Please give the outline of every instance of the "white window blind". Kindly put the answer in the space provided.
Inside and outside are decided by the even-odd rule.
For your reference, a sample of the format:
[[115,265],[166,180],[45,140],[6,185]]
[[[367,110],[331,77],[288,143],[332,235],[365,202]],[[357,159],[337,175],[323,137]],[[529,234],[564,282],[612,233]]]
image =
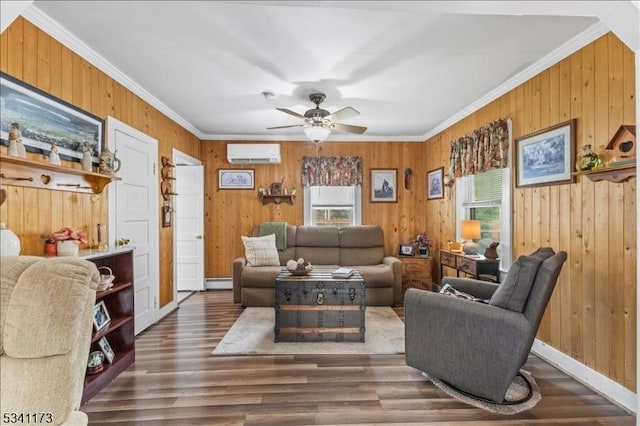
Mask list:
[[500,205],[502,197],[502,179],[503,169],[495,169],[490,171],[473,175],[464,176],[460,178],[461,182],[460,188],[462,189],[462,202],[464,207],[476,206],[478,207],[492,205]]

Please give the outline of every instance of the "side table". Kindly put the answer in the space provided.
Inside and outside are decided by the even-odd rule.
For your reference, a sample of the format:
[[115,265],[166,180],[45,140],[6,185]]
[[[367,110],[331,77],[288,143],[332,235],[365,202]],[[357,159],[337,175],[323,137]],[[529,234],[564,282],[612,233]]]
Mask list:
[[432,266],[433,258],[428,256],[398,256],[403,265],[402,288],[403,295],[408,288],[417,288],[432,291]]
[[459,278],[461,272],[470,275],[474,278],[498,283],[500,282],[499,259],[489,259],[483,256],[468,256],[463,253],[454,252],[440,249],[440,275],[441,279],[444,277],[443,268],[448,267],[456,270],[456,274]]

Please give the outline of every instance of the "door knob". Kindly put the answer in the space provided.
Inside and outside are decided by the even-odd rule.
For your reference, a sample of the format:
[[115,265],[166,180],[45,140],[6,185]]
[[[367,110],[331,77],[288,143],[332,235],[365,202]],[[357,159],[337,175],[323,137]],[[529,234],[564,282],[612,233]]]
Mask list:
[[202,239],[202,235],[198,235],[194,238],[197,239]]

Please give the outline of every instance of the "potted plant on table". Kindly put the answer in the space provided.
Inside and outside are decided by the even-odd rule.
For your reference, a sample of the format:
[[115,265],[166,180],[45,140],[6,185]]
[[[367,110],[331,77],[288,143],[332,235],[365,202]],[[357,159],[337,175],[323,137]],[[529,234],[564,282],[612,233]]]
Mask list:
[[57,251],[57,256],[73,256],[78,254],[79,250],[79,245],[87,243],[87,238],[85,232],[81,230],[74,230],[73,228],[65,226],[58,231],[54,232],[50,235],[50,239],[56,241]]
[[422,256],[428,256],[433,245],[433,239],[426,234],[426,232],[422,232],[415,237],[414,242],[418,244],[418,254]]

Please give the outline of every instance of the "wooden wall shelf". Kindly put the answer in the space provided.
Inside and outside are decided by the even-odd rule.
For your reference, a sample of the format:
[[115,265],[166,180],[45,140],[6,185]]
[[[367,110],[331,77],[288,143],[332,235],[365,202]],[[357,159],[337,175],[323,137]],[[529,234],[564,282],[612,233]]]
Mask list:
[[0,161],[2,165],[1,172],[2,184],[7,185],[20,186],[88,193],[101,194],[106,186],[115,178],[111,176],[65,167],[37,161],[0,154]]
[[293,200],[295,199],[295,195],[268,195],[259,193],[259,198],[264,205],[269,203],[280,204],[283,202],[293,205]]
[[611,182],[618,183],[636,175],[636,164],[630,164],[628,165],[613,167],[607,167],[590,170],[574,172],[573,174],[579,176],[584,175],[594,182],[603,180],[607,180]]

